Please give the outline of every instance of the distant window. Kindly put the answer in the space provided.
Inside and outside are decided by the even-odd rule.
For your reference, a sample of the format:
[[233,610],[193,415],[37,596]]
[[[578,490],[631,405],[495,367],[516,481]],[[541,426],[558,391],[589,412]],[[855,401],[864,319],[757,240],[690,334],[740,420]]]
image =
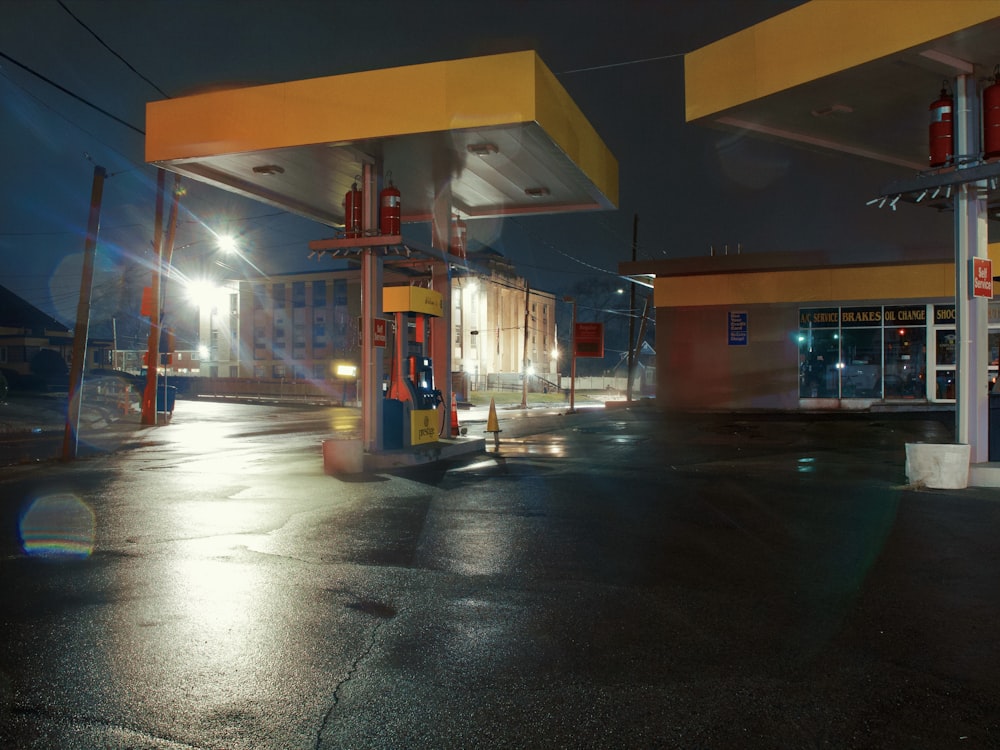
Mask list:
[[305,282],[303,281],[292,282],[292,303],[294,308],[301,308],[305,306]]
[[285,283],[275,283],[272,287],[272,291],[273,307],[276,309],[285,307]]
[[347,306],[347,283],[346,279],[338,279],[333,281],[334,305],[337,306]]
[[312,296],[313,295],[312,303],[313,307],[326,307],[326,281],[313,281],[312,290],[313,288]]

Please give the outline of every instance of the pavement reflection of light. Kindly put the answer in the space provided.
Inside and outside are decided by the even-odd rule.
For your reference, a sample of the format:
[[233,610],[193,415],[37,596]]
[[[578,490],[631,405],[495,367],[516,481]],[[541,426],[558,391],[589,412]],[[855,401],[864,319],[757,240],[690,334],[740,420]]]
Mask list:
[[[176,528],[180,536],[203,538],[218,535],[226,535],[237,529],[240,519],[248,519],[253,517],[252,503],[233,500],[209,500],[182,503],[176,506]],[[213,554],[218,550],[202,550],[206,554]],[[227,541],[225,549],[230,545]]]
[[172,424],[174,431],[172,437],[175,442],[182,445],[187,449],[197,453],[208,453],[218,451],[221,442],[231,428],[224,423],[218,424],[204,422],[184,425]]
[[96,526],[94,514],[85,503],[72,494],[57,494],[38,498],[33,501],[19,522],[19,532],[24,552],[31,556],[73,558],[87,557],[93,552]]
[[555,457],[563,457],[567,456],[565,447],[563,443],[549,440],[542,442],[535,442],[528,440],[512,440],[508,441],[504,441],[499,453],[506,454],[537,455]]
[[797,471],[801,473],[810,473],[815,471],[815,458],[811,457],[798,458],[797,467]]
[[228,643],[227,650],[238,650],[247,645],[241,640],[248,637],[247,629],[253,623],[260,604],[255,598],[257,579],[253,566],[240,565],[227,560],[197,558],[179,560],[175,569],[176,611],[184,613],[190,621],[196,623],[206,634],[224,631]]
[[486,468],[491,468],[497,466],[497,461],[494,459],[488,459],[486,460],[480,461],[458,467],[452,470],[453,473],[458,473],[472,471],[477,471]]

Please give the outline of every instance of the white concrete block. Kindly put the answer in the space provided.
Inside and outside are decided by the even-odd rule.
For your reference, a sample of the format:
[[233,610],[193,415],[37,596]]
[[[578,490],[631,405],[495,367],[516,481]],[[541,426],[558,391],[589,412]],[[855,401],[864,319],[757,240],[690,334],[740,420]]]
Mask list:
[[970,468],[970,446],[965,444],[906,443],[906,475],[909,483],[936,489],[962,489],[968,487]]
[[362,473],[364,469],[364,453],[361,439],[329,439],[322,441],[324,473],[329,475],[342,474],[355,474]]

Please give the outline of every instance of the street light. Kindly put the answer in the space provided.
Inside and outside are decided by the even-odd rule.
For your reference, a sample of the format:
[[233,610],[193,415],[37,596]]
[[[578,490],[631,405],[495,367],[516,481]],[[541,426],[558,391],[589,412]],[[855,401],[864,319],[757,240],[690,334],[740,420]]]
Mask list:
[[226,234],[217,236],[217,245],[220,250],[227,254],[232,254],[238,252],[237,240],[231,235]]
[[570,403],[569,413],[575,413],[575,388],[576,366],[576,302],[574,297],[570,296],[564,296],[563,301],[572,304],[572,320],[570,349],[571,373]]

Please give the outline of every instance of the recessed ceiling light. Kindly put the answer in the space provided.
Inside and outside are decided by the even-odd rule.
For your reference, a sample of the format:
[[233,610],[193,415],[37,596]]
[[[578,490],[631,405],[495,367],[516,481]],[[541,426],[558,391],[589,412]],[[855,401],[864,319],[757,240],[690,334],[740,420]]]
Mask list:
[[467,150],[471,153],[483,157],[494,154],[497,154],[499,150],[495,144],[491,143],[478,143],[476,144],[471,144],[467,145]]
[[854,112],[853,108],[847,105],[839,104],[835,104],[825,106],[817,107],[811,110],[811,114],[815,117],[824,117],[835,114],[849,114]]
[[268,175],[281,174],[285,172],[284,168],[279,165],[273,164],[262,165],[254,166],[251,170],[256,174]]
[[524,189],[525,194],[533,198],[539,198],[550,195],[550,190],[546,187],[532,187]]

